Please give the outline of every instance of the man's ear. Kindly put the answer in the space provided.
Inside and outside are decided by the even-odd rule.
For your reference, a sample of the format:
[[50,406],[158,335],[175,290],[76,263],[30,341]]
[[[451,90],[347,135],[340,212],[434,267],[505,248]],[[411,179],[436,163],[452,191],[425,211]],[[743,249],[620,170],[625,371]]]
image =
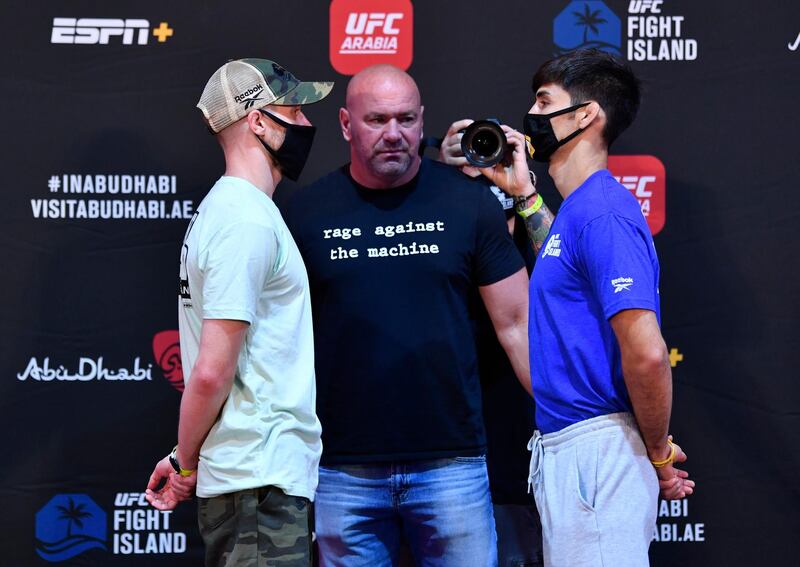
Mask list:
[[352,141],[351,126],[351,117],[349,111],[343,107],[339,109],[339,120],[342,133],[344,139],[348,142]]
[[253,110],[246,115],[246,119],[248,126],[253,133],[260,137],[264,136],[267,130],[266,122],[267,118],[258,110]]
[[420,105],[420,113],[419,117],[420,123],[420,139],[421,141],[424,137],[424,123],[423,118],[424,110],[424,106]]
[[597,121],[599,123],[600,121],[598,117],[602,119],[605,115],[600,105],[595,101],[591,101],[588,105],[578,110],[579,122],[578,126],[583,129],[589,126]]

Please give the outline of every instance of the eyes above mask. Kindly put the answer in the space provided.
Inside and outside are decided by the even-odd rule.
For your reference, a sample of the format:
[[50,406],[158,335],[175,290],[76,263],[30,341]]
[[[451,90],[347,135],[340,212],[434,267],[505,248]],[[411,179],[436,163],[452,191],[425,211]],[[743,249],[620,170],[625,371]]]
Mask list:
[[529,155],[533,160],[541,162],[548,162],[555,151],[584,131],[584,127],[578,129],[561,140],[558,140],[553,129],[550,119],[554,117],[572,112],[591,103],[584,102],[547,114],[526,114],[523,120],[523,130]]
[[289,123],[279,118],[275,115],[262,109],[258,111],[286,129],[284,141],[278,149],[274,150],[260,138],[259,139],[264,147],[277,161],[281,171],[284,176],[294,181],[298,179],[303,169],[311,150],[315,133],[316,127]]

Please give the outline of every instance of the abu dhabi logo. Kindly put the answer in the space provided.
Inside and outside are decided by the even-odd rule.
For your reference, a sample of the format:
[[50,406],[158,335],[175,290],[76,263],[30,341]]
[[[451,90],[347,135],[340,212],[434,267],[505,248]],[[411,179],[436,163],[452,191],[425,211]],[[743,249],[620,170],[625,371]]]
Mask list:
[[165,330],[156,334],[153,339],[153,351],[155,359],[158,365],[162,370],[166,379],[174,388],[180,392],[184,391],[184,381],[180,348],[179,332],[176,330]]
[[106,550],[107,533],[106,514],[87,494],[58,494],[36,513],[36,552],[47,561],[54,562],[64,561],[94,548]]
[[577,0],[572,2],[555,17],[553,25],[553,36],[558,55],[577,49],[594,48],[617,55],[621,55],[622,42],[621,31],[621,23],[619,17],[610,10],[602,0]]

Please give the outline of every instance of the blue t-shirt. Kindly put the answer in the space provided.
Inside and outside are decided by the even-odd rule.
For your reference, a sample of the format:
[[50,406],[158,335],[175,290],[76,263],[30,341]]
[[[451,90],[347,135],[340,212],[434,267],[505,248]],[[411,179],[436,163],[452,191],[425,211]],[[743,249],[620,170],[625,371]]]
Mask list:
[[592,175],[564,201],[553,224],[547,241],[539,253],[530,283],[530,316],[529,325],[532,381],[536,404],[536,423],[543,433],[558,431],[572,424],[602,415],[632,410],[622,371],[619,346],[609,320],[620,311],[627,309],[647,309],[655,312],[660,321],[658,288],[659,265],[651,234],[636,199],[604,169]]

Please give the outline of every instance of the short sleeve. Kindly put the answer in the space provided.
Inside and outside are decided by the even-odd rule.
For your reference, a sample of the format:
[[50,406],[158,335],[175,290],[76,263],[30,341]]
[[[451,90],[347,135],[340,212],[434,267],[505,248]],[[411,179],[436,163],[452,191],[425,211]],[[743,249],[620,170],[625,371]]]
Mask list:
[[251,324],[254,322],[259,298],[277,255],[277,242],[274,230],[262,224],[246,222],[229,225],[214,234],[202,255],[201,266],[204,275],[203,282],[203,319],[228,319],[245,321]]
[[627,309],[645,309],[657,312],[657,263],[651,234],[635,223],[612,213],[608,213],[591,221],[583,230],[578,240],[578,253],[595,295],[601,305],[605,317],[609,319],[620,311]]
[[509,232],[504,212],[498,200],[486,187],[478,198],[479,208],[477,215],[475,268],[476,280],[479,286],[491,285],[515,273],[524,267],[524,262],[517,249]]

